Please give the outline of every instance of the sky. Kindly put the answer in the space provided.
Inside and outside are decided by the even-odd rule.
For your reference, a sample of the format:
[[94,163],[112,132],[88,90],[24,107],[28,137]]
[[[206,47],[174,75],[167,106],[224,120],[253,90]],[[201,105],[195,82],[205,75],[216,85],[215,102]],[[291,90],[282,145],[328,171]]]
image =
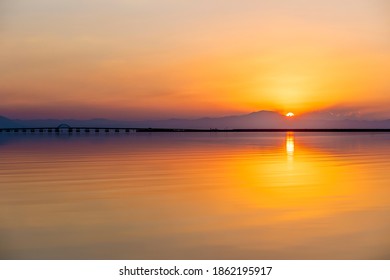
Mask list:
[[390,3],[385,0],[266,0],[164,0],[1,0],[0,5],[0,115],[15,118],[106,118],[127,120],[211,117],[265,110],[272,110],[284,114],[291,111],[298,115],[313,111],[337,110],[349,114],[356,112],[366,118],[390,118]]

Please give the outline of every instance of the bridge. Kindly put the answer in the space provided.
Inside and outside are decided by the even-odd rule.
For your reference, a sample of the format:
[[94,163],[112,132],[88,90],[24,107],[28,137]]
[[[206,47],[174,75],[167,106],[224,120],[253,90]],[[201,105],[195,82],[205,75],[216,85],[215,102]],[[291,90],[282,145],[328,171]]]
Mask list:
[[50,134],[54,133],[58,134],[63,133],[70,133],[68,134],[77,133],[119,133],[123,132],[128,133],[132,133],[137,132],[138,129],[134,128],[104,127],[73,127],[67,124],[61,124],[56,127],[31,127],[19,128],[21,127],[15,128],[0,128],[0,133],[28,133],[32,134],[39,133],[45,133]]

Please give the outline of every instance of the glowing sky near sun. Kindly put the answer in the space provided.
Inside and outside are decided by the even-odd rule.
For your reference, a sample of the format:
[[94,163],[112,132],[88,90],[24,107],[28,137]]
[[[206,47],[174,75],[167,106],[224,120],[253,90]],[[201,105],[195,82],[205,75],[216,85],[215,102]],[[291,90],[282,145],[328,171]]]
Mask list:
[[165,0],[61,0],[6,0],[0,2],[0,115],[24,118],[51,117],[69,117],[80,118],[103,117],[126,119],[215,116],[234,113],[244,113],[261,110],[276,110],[284,114],[291,111],[297,114],[336,106],[344,106],[384,116],[390,107],[390,6],[386,0],[328,0],[320,1],[298,0],[281,1],[251,0]]

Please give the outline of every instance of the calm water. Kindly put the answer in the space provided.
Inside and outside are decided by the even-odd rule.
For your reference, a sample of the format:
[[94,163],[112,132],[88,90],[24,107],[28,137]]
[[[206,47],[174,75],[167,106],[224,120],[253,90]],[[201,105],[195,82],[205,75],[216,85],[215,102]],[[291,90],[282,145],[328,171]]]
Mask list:
[[0,136],[0,258],[5,259],[390,259],[390,134],[372,133],[256,133],[142,134],[94,136]]

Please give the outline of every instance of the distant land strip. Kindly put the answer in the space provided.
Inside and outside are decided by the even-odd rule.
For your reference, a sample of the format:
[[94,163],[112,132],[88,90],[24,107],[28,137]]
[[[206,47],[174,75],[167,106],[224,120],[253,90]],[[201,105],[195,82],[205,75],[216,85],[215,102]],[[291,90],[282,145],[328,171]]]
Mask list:
[[299,128],[289,128],[275,129],[271,128],[251,129],[219,129],[215,128],[205,129],[187,129],[165,128],[137,128],[117,127],[119,128],[111,127],[37,127],[35,128],[30,127],[26,128],[0,128],[0,133],[4,134],[13,133],[11,134],[19,133],[68,133],[115,133],[126,132],[124,133],[147,132],[390,132],[390,129],[376,129],[368,128],[370,129],[349,128],[337,128],[315,129],[311,128],[305,129]]

